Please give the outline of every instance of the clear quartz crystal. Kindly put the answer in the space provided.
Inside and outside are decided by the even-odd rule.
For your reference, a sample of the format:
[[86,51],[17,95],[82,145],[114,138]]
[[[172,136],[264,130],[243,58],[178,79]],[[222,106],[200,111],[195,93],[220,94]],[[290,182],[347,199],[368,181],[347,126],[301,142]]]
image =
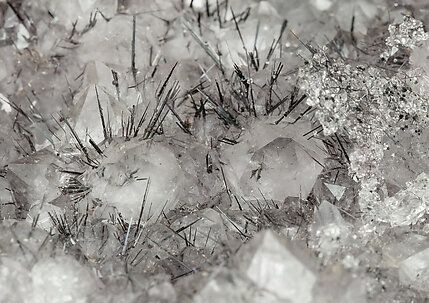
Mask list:
[[399,274],[402,284],[409,285],[418,289],[427,290],[429,286],[429,266],[428,262],[429,254],[429,248],[426,249],[418,253],[411,256],[400,263],[399,268],[400,273]]
[[273,199],[281,202],[289,196],[306,198],[310,192],[321,169],[325,154],[323,149],[318,142],[305,140],[302,136],[306,131],[308,125],[304,123],[298,123],[282,129],[264,122],[257,121],[248,132],[240,138],[240,144],[225,148],[221,157],[229,163],[225,170],[228,180],[237,192],[249,199],[260,198]]
[[216,272],[211,275],[207,284],[203,286],[200,292],[195,296],[194,301],[196,303],[207,303],[205,302],[216,303],[220,302],[223,303],[233,302],[242,303],[248,302],[255,303],[259,302],[262,303],[272,303],[279,302],[279,298],[275,295],[264,289],[255,288],[251,281],[250,281],[244,276],[238,272],[225,268],[219,268]]
[[348,244],[350,233],[349,227],[341,215],[339,210],[333,205],[327,201],[323,201],[319,207],[315,211],[313,219],[313,223],[310,228],[311,245],[318,251],[321,257],[327,261],[339,251],[341,247]]
[[[126,218],[139,218],[140,212],[147,187],[146,201],[142,217],[144,221],[156,221],[163,212],[168,212],[177,202],[176,197],[182,189],[183,176],[175,156],[170,150],[160,143],[140,142],[136,139],[129,141],[120,141],[112,144],[105,152],[107,157],[102,161],[98,169],[84,176],[84,182],[91,187],[90,199],[98,199],[107,205],[115,207]],[[86,204],[86,199],[82,203]]]
[[300,254],[298,250],[291,249],[294,243],[285,244],[270,231],[266,231],[256,236],[249,244],[247,251],[243,249],[241,257],[241,267],[249,278],[260,288],[269,290],[280,298],[292,302],[312,302],[311,290],[316,281],[316,276],[306,258],[305,251]]
[[389,223],[393,226],[407,226],[411,224],[416,224],[424,219],[425,214],[429,213],[429,178],[426,173],[422,173],[414,180],[407,183],[407,188],[398,192],[392,197],[387,198],[377,206],[376,212],[378,212],[380,221]]

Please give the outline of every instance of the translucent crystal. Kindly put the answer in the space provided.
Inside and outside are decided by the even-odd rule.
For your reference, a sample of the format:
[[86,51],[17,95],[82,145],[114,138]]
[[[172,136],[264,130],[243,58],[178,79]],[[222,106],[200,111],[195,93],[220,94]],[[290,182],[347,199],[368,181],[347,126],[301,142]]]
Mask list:
[[241,263],[240,267],[246,274],[259,288],[268,290],[276,295],[280,298],[292,302],[312,302],[311,290],[316,282],[316,275],[310,267],[310,263],[305,258],[305,252],[300,252],[292,248],[293,244],[282,241],[270,231],[265,231],[256,236],[248,245],[242,248],[240,257]]
[[33,287],[33,299],[37,302],[88,302],[86,297],[99,287],[96,279],[93,274],[89,269],[84,267],[72,257],[68,256],[59,256],[61,257],[43,259],[38,262],[31,270],[32,283]]
[[0,112],[0,118],[2,125],[0,129],[0,167],[5,165],[16,160],[19,156],[19,152],[15,148],[15,143],[11,134],[13,126],[13,121],[10,115],[12,111],[9,104],[5,100],[9,101],[5,97],[0,95],[0,106],[1,104]]
[[389,25],[389,30],[390,36],[386,39],[386,43],[390,48],[390,50],[385,52],[382,56],[387,58],[394,55],[398,51],[400,47],[405,47],[413,49],[420,45],[424,41],[429,39],[429,34],[425,32],[423,24],[420,20],[415,19],[410,16],[404,16],[403,21],[399,24],[393,24]]
[[89,21],[91,13],[95,14],[98,8],[106,18],[112,17],[116,12],[118,4],[117,5],[117,0],[92,0],[88,1],[78,0],[74,0],[63,3],[55,1],[44,0],[40,0],[42,6],[46,6],[55,18],[55,21],[70,29],[72,28],[72,24],[77,21],[77,30],[83,30]]
[[[54,245],[48,237],[48,233],[40,229],[32,227],[32,223],[22,220],[18,221],[14,220],[4,220],[0,225],[0,231],[2,235],[0,238],[0,250],[3,256],[18,262],[27,269],[31,268],[40,258],[51,255],[54,249]],[[23,247],[26,251],[24,254],[22,251]]]
[[415,67],[422,68],[424,69],[427,75],[429,75],[429,60],[427,57],[427,53],[429,46],[429,41],[424,41],[420,46],[413,49],[410,57],[410,61]]
[[399,275],[402,283],[422,290],[427,290],[429,286],[429,266],[428,262],[429,256],[429,248],[428,248],[420,252],[411,256],[400,263],[399,268]]
[[279,298],[265,289],[259,289],[250,281],[244,276],[238,272],[225,268],[220,268],[210,276],[206,285],[203,285],[202,290],[194,297],[194,302],[199,303],[211,302],[215,303],[222,302],[222,303],[233,302],[241,303],[248,302],[257,303],[255,302],[268,303],[272,303],[279,302]]
[[54,225],[52,221],[51,216],[60,216],[65,212],[61,208],[45,202],[43,203],[37,204],[30,208],[29,212],[27,215],[27,222],[32,223],[37,222],[36,226],[44,230],[48,231],[52,230]]
[[[429,62],[427,58],[429,10],[425,0],[357,0],[272,0],[268,1],[180,0],[0,0],[0,302],[75,302],[162,303],[195,302],[426,302],[428,291],[428,237],[429,131]],[[166,92],[180,88],[161,110]],[[159,125],[149,131],[151,118],[159,116]],[[133,130],[146,110],[139,133]]]
[[297,197],[307,197],[311,190],[322,167],[320,165],[324,160],[324,154],[318,143],[314,141],[302,140],[301,132],[305,133],[306,124],[298,124],[283,129],[263,122],[257,122],[240,140],[239,144],[226,148],[222,153],[222,158],[228,161],[225,171],[229,181],[236,191],[248,199],[257,198],[264,198],[282,201],[288,196]]
[[313,0],[309,2],[316,7],[318,9],[322,11],[327,10],[331,7],[332,3],[332,1],[328,0]]
[[329,189],[332,194],[337,200],[341,200],[342,197],[346,189],[346,187],[334,184],[324,183],[327,188]]
[[366,34],[371,25],[374,19],[379,13],[379,4],[380,6],[384,5],[385,0],[369,1],[362,0],[358,1],[335,1],[336,5],[332,7],[332,10],[336,11],[335,17],[341,29],[349,32],[352,18],[355,18],[354,25],[354,35],[357,36],[360,34]]
[[227,236],[224,229],[224,223],[220,214],[212,209],[206,209],[198,213],[196,213],[183,217],[176,221],[170,226],[176,230],[179,230],[189,225],[191,227],[185,229],[184,232],[189,234],[191,230],[196,232],[191,236],[195,238],[195,242],[192,243],[196,247],[212,249],[217,245],[226,241],[227,240]]
[[107,259],[116,254],[117,254],[122,247],[121,243],[115,238],[114,234],[118,232],[117,228],[111,225],[104,222],[98,222],[87,226],[82,232],[77,240],[79,247],[80,251],[84,254],[88,261],[96,263],[103,259]]
[[[125,71],[131,69],[131,48],[133,33],[133,16],[119,15],[108,22],[102,19],[99,20],[93,30],[87,32],[79,41],[82,46],[75,50],[79,61],[85,64],[91,61],[98,61],[119,72]],[[136,51],[135,60],[137,69],[148,65],[149,56],[151,46],[156,46],[157,33],[161,33],[165,24],[157,18],[145,14],[146,18],[137,17],[136,28]],[[152,25],[160,29],[156,31],[151,31]],[[102,40],[99,33],[103,33]],[[154,53],[158,50],[154,47]]]
[[350,233],[348,226],[342,217],[339,210],[333,205],[327,201],[323,201],[319,207],[315,210],[314,217],[314,223],[310,226],[311,242],[315,249],[320,253],[322,257],[330,257],[336,253],[344,245],[345,245]]
[[[424,250],[429,247],[429,241],[428,237],[414,233],[398,230],[398,232],[392,232],[391,237],[391,242],[383,246],[383,262],[386,266],[391,267],[397,267],[406,259]],[[387,238],[387,235],[384,237]]]
[[326,269],[319,274],[318,280],[313,290],[314,303],[339,302],[352,302],[356,303],[363,302],[367,302],[366,293],[366,286],[362,277],[352,274],[338,264],[333,267]]
[[377,206],[378,215],[380,221],[389,223],[392,226],[404,226],[412,224],[415,224],[424,220],[423,216],[429,212],[429,196],[428,183],[429,178],[426,173],[422,173],[413,181],[407,182],[407,188],[398,192],[392,197],[386,198],[381,204]]
[[163,282],[162,284],[156,285],[152,287],[148,290],[149,300],[153,302],[173,303],[177,302],[177,295],[175,290],[171,283],[167,282]]
[[[247,51],[252,51],[255,46],[258,50],[260,58],[267,58],[268,53],[271,45],[279,36],[283,20],[269,1],[261,1],[256,4],[250,5],[250,3],[243,2],[243,4],[239,9],[240,12],[244,10],[246,8],[246,4],[252,8],[254,13],[245,23],[240,26],[240,32]],[[223,29],[216,28],[215,34],[219,42],[222,53],[226,54],[222,58],[223,64],[228,67],[237,64],[239,65],[246,64],[246,55],[241,40],[238,35],[238,33],[227,28]],[[232,20],[233,19],[232,15],[229,11],[226,19]],[[255,41],[256,30],[259,31],[257,40]],[[235,11],[237,15],[239,12]],[[260,64],[266,64],[264,62]]]
[[99,143],[105,139],[103,124],[100,112],[100,106],[103,116],[104,123],[107,133],[107,128],[111,128],[112,135],[116,135],[119,131],[121,127],[121,120],[128,111],[127,107],[117,99],[111,77],[111,71],[103,64],[99,62],[90,62],[85,69],[84,88],[75,97],[75,101],[70,111],[69,116],[73,127],[80,140],[87,141],[91,138],[94,142]]
[[12,194],[10,191],[10,185],[7,179],[5,178],[1,178],[0,176],[0,218],[3,219],[7,218],[10,219],[14,219],[16,215],[15,212],[15,203],[14,203]]
[[60,188],[62,181],[62,175],[61,170],[65,165],[50,149],[44,149],[36,153],[35,153],[28,157],[20,159],[9,165],[8,169],[12,174],[8,175],[12,183],[17,177],[22,182],[24,182],[26,188],[21,190],[25,190],[25,194],[28,200],[32,205],[43,202],[49,202],[58,197],[61,193]]
[[[1,110],[7,113],[11,113],[12,111],[12,109],[10,105],[10,101],[2,94],[0,92],[0,102],[1,106],[0,110]],[[5,70],[5,69],[6,68],[2,69]],[[4,116],[4,113],[3,114]]]
[[97,199],[103,203],[117,208],[125,218],[132,218],[138,220],[147,186],[147,191],[142,220],[156,221],[163,212],[167,212],[177,203],[176,198],[181,189],[182,175],[175,155],[162,144],[153,142],[140,142],[136,139],[131,141],[123,141],[113,142],[105,152],[105,157],[95,172],[89,172],[84,178],[84,182],[92,188],[90,195],[91,199]]

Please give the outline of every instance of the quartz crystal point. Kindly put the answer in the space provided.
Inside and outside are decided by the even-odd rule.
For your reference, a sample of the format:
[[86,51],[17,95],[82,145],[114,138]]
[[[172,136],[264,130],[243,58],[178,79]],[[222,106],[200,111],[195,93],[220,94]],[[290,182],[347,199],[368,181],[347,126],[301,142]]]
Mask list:
[[312,189],[317,177],[321,171],[324,158],[324,149],[318,142],[306,139],[302,137],[308,125],[299,123],[283,128],[269,124],[266,122],[258,121],[240,138],[239,143],[224,150],[221,157],[227,161],[226,172],[229,181],[237,193],[249,199],[272,199],[276,201],[282,201],[289,196],[306,198]]
[[346,187],[334,184],[324,183],[325,185],[336,199],[337,201],[341,200],[342,197],[346,189]]
[[193,302],[198,303],[227,303],[231,302],[240,303],[269,303],[292,302],[287,300],[281,299],[274,294],[264,289],[260,289],[249,280],[246,276],[235,270],[221,267],[209,276],[207,284],[204,285],[199,293],[194,298]]
[[342,217],[337,207],[326,201],[323,201],[320,206],[316,209],[314,214],[313,223],[310,227],[311,242],[313,247],[320,253],[321,257],[331,257],[344,245],[345,245],[350,233],[348,226]]
[[270,231],[264,231],[254,237],[250,243],[242,247],[238,256],[240,264],[239,267],[257,287],[270,291],[279,298],[288,302],[294,302],[299,303],[312,302],[312,296],[311,292],[313,287],[316,282],[317,277],[311,266],[311,260],[304,248],[296,246],[295,243],[290,243],[282,240]]
[[388,223],[392,226],[406,226],[411,224],[415,224],[424,220],[424,215],[429,212],[429,176],[425,173],[421,173],[416,179],[407,183],[407,188],[398,192],[392,197],[388,197],[377,206],[378,216],[380,221]]
[[[144,198],[146,198],[142,215],[142,222],[150,220],[152,222],[156,221],[160,215],[175,206],[177,196],[182,189],[183,176],[175,155],[161,143],[137,140],[125,141],[119,138],[117,142],[113,141],[104,153],[106,157],[101,162],[97,170],[88,172],[82,179],[91,187],[90,199],[96,199],[109,206],[115,207],[125,218],[138,220]],[[86,199],[82,202],[86,205]]]
[[69,116],[71,120],[71,124],[80,140],[87,141],[91,138],[94,142],[99,143],[105,139],[105,133],[100,112],[100,107],[103,114],[104,124],[107,132],[110,128],[115,136],[121,127],[121,119],[128,111],[127,107],[117,99],[111,77],[111,71],[107,66],[100,62],[90,61],[85,68],[84,87],[75,97],[75,102],[70,111]]
[[405,285],[409,285],[415,288],[425,291],[429,290],[429,248],[422,251],[411,256],[403,261],[399,265],[399,274],[401,282]]
[[183,217],[176,221],[170,226],[176,230],[179,230],[185,227],[190,226],[195,232],[194,236],[196,240],[192,243],[196,247],[203,248],[212,249],[220,243],[226,242],[227,236],[224,227],[224,223],[220,214],[212,209],[208,208],[200,212],[194,213],[187,216]]
[[[45,204],[51,202],[58,198],[62,195],[60,187],[65,183],[65,177],[62,170],[67,168],[67,164],[62,159],[58,157],[48,148],[45,148],[24,158],[19,159],[14,162],[9,164],[6,177],[10,184],[10,194],[14,202],[16,208],[15,212],[18,217],[26,217],[30,220],[34,219],[38,214],[42,214],[40,223],[46,228],[50,227],[50,220],[47,212],[56,210],[61,211],[58,207]],[[28,217],[25,213],[31,208],[33,208]]]

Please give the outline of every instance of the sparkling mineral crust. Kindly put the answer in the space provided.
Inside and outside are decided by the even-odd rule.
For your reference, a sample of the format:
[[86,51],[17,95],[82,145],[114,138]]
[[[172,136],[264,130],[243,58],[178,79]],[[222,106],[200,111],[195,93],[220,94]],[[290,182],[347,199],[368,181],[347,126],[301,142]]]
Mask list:
[[0,303],[137,303],[142,302],[175,303],[328,303],[429,302],[429,2],[425,0],[0,0]]

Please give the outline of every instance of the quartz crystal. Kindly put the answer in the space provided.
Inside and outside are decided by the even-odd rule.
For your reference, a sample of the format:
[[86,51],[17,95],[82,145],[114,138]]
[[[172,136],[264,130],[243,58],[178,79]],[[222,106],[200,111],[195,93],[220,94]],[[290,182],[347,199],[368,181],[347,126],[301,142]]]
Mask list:
[[[263,289],[254,289],[252,282],[238,272],[229,270],[225,268],[220,268],[217,272],[213,273],[209,281],[195,297],[194,302],[198,303],[209,302],[225,302],[223,303],[232,302],[257,302],[266,303],[285,302],[285,299],[280,299],[275,295]],[[248,291],[249,288],[255,290]]]
[[429,249],[426,249],[414,255],[413,255],[401,262],[399,266],[400,270],[400,276],[401,282],[407,285],[420,289],[425,290],[429,285],[429,276],[427,260],[429,255]]
[[311,239],[314,247],[320,254],[323,257],[329,257],[335,254],[339,250],[342,245],[346,245],[350,234],[347,224],[342,217],[339,210],[333,205],[326,201],[323,201],[314,214],[313,223],[310,228]]
[[[275,126],[262,122],[256,122],[248,133],[244,134],[238,144],[228,148],[222,153],[223,159],[228,160],[228,164],[226,172],[232,185],[240,194],[249,199],[256,197],[260,199],[264,198],[282,201],[289,196],[294,197],[304,197],[308,196],[321,169],[324,155],[323,148],[316,142],[311,142],[302,139],[302,135],[308,126],[300,124],[287,127],[281,131]],[[280,177],[282,181],[278,183]]]
[[414,181],[407,183],[407,188],[398,192],[392,197],[386,198],[382,204],[378,206],[379,208],[380,220],[390,223],[393,226],[407,226],[411,224],[415,224],[421,220],[424,220],[423,216],[429,212],[428,195],[429,194],[428,187],[428,177],[425,173],[421,173]]
[[291,243],[282,243],[271,231],[266,231],[253,239],[247,250],[243,250],[243,256],[240,258],[242,263],[241,266],[247,275],[259,288],[269,290],[280,298],[292,302],[312,302],[311,290],[316,281],[316,276],[305,257],[305,253],[297,255],[296,251],[291,250]]
[[[104,202],[108,205],[114,207],[127,218],[138,218],[143,206],[143,218],[148,221],[155,222],[164,212],[168,212],[176,203],[176,197],[181,190],[182,174],[176,158],[172,152],[160,143],[151,143],[130,141],[128,142],[118,142],[111,147],[111,151],[106,150],[106,157],[96,171],[91,171],[82,178],[85,183],[92,186],[88,199],[96,199]],[[86,203],[85,199],[82,203]]]

